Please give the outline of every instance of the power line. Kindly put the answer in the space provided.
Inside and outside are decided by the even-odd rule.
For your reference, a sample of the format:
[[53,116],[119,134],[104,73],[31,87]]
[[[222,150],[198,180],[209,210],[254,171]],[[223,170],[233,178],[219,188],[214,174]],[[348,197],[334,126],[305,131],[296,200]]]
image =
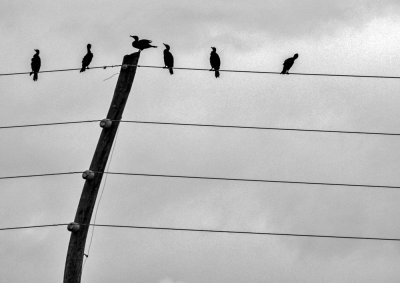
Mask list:
[[[57,72],[76,71],[82,69],[79,67],[80,68],[75,68],[57,69],[40,71],[39,73],[50,73]],[[0,76],[4,76],[23,75],[28,75],[32,72],[28,71],[30,72],[20,72],[4,73],[0,73]],[[122,65],[106,65],[102,66],[99,66],[91,67],[85,70],[96,69],[105,69],[110,68],[119,67]]]
[[388,241],[400,241],[400,238],[394,238],[372,237],[346,236],[336,235],[330,235],[308,234],[286,233],[264,232],[243,231],[225,230],[202,229],[182,228],[161,227],[145,226],[116,225],[98,224],[93,225],[98,227],[119,228],[139,229],[154,230],[177,231],[192,232],[213,233],[236,234],[255,235],[278,236],[296,237],[315,238],[330,238],[337,239],[360,240]]
[[29,127],[49,126],[58,125],[76,124],[85,123],[98,122],[102,120],[83,120],[81,121],[76,121],[58,122],[40,123],[36,124],[32,124],[16,125],[4,126],[0,126],[0,129],[22,128]]
[[[400,79],[400,76],[393,76],[371,75],[349,74],[338,74],[316,73],[290,73],[290,75],[307,76],[314,76],[337,77],[342,77],[365,78],[388,79]],[[243,70],[227,69],[221,69],[220,72],[242,73],[259,74],[264,74],[281,75],[280,72],[268,71]],[[66,72],[64,71],[76,71],[81,69],[80,67],[78,68],[74,68],[58,69],[41,71],[38,73]],[[209,71],[209,68],[179,67],[174,67],[175,70],[200,71]],[[0,73],[0,76],[25,75],[30,74],[30,70],[29,72],[20,72],[4,73]],[[87,70],[94,69],[103,69],[116,67],[120,67],[122,66],[117,64],[115,65],[110,65],[91,67]],[[144,65],[137,65],[139,68],[147,68],[162,69],[165,67],[160,66]],[[137,66],[133,65],[129,66]]]
[[[277,180],[254,179],[234,178],[215,177],[197,176],[173,175],[157,174],[135,173],[106,172],[102,172],[105,174],[121,175],[132,176],[155,177],[168,178],[174,178],[193,179],[212,180],[225,181],[248,182],[273,183],[291,184],[310,185],[334,186],[349,187],[361,187],[370,188],[391,189],[400,189],[400,186],[377,185],[361,184],[334,183],[318,182],[295,181]],[[102,173],[101,171],[96,173]]]
[[[167,122],[151,121],[129,120],[112,120],[114,122],[145,124],[161,125],[184,126],[203,127],[226,128],[242,129],[259,130],[265,130],[286,131],[309,132],[329,133],[348,134],[372,135],[395,136],[400,136],[400,133],[378,132],[356,131],[332,130],[314,129],[294,128],[272,127],[249,126],[233,125],[204,124],[196,123],[189,123]],[[3,129],[21,128],[30,127],[49,126],[58,125],[77,124],[84,123],[101,122],[100,118],[95,120],[70,121],[62,122],[55,122],[32,124],[15,125],[5,126],[0,126],[0,130]]]
[[0,228],[0,231],[13,230],[29,229],[38,228],[52,227],[61,226],[66,226],[69,224],[47,224],[45,225],[34,225],[28,226],[10,227]]
[[[315,238],[327,238],[336,239],[359,240],[388,241],[394,241],[399,242],[400,238],[373,237],[352,236],[334,235],[309,234],[289,233],[263,232],[249,231],[227,230],[204,229],[186,228],[159,227],[149,226],[118,225],[106,224],[90,224],[89,226],[112,228],[121,228],[136,229],[164,231],[174,231],[189,232],[208,233],[231,234],[251,235],[274,236],[292,237]],[[36,225],[26,226],[10,227],[0,228],[0,231],[14,230],[31,229],[43,228],[48,227],[66,226],[69,224],[63,223],[58,224]]]
[[[348,74],[337,74],[315,73],[290,73],[290,75],[311,76],[316,76],[339,77],[344,77],[365,78],[369,78],[390,79],[400,79],[400,76],[392,76],[370,75]],[[280,72],[268,71],[263,71],[243,70],[225,69],[221,69],[220,72],[244,73],[259,74],[274,74],[281,75],[281,73]],[[204,71],[210,71],[210,69],[206,68],[179,67],[174,67],[175,70],[181,70]],[[164,67],[160,66],[144,65],[139,65],[136,67],[164,69]]]
[[[96,172],[94,173],[101,174],[119,175],[132,176],[153,177],[168,178],[198,179],[207,180],[229,181],[244,182],[274,183],[290,184],[311,185],[333,186],[348,187],[362,187],[369,188],[392,189],[400,189],[400,186],[379,185],[361,184],[336,183],[318,182],[295,181],[279,180],[254,179],[236,178],[215,177],[199,176],[175,175],[158,174],[138,173],[111,172]],[[9,179],[27,178],[34,177],[42,177],[64,175],[77,174],[81,174],[83,171],[77,171],[73,172],[50,173],[40,174],[24,175],[10,176],[6,176],[0,177],[0,180]]]
[[126,120],[122,120],[119,122],[128,123],[148,124],[163,125],[186,126],[208,127],[223,128],[249,129],[254,130],[267,130],[288,131],[311,132],[329,133],[352,134],[375,135],[399,136],[400,136],[400,133],[371,132],[359,131],[354,131],[332,130],[309,129],[295,128],[269,127],[249,126],[227,125],[208,124],[190,123],[184,123],[164,122],[148,121]]
[[54,176],[65,175],[78,174],[82,174],[82,171],[76,171],[74,172],[67,172],[53,173],[35,174],[25,175],[7,176],[0,177],[0,180],[11,179],[27,178],[36,177],[43,177]]

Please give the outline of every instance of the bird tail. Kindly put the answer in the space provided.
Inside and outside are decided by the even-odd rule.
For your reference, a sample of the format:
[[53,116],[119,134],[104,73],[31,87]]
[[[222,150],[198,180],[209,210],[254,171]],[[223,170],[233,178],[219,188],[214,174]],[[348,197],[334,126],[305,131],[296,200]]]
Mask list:
[[284,68],[280,74],[285,74],[286,72],[285,73],[286,70]]
[[33,81],[37,81],[38,79],[38,73],[36,72],[34,72],[33,77]]
[[81,67],[80,72],[84,72],[86,69],[83,65],[82,68]]
[[215,70],[215,77],[218,78],[219,78],[220,75],[219,70]]
[[171,66],[169,69],[170,74],[173,75],[173,68]]

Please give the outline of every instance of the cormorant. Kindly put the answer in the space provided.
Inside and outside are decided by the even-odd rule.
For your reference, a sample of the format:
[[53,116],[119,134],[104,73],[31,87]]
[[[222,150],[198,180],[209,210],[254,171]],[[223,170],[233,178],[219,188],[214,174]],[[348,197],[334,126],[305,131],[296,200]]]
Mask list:
[[165,69],[166,68],[168,68],[171,75],[173,74],[174,60],[174,58],[171,52],[170,51],[170,47],[169,45],[164,43],[164,44],[166,48],[163,52],[164,58]]
[[216,49],[215,47],[210,47],[212,48],[212,52],[210,54],[210,63],[211,67],[210,71],[214,70],[215,72],[215,76],[217,79],[220,75],[219,71],[221,62],[220,59],[219,55],[217,54]]
[[85,56],[83,57],[82,62],[82,67],[80,71],[80,72],[84,72],[88,67],[89,69],[89,64],[91,63],[93,56],[93,54],[90,49],[91,49],[91,44],[87,44],[87,52]]
[[293,65],[295,60],[298,58],[298,54],[296,54],[298,53],[294,54],[294,56],[289,58],[284,61],[283,65],[283,69],[281,73],[282,74],[289,74],[288,72]]
[[135,39],[134,40],[132,43],[132,46],[135,48],[139,49],[141,51],[148,48],[152,47],[153,48],[157,48],[157,46],[155,46],[151,45],[152,40],[143,39],[139,40],[138,36],[129,36]]
[[41,60],[39,56],[40,51],[38,49],[34,49],[35,53],[36,52],[33,56],[31,60],[31,66],[32,72],[30,72],[30,75],[34,74],[33,75],[33,80],[36,81],[38,80],[38,73],[40,69],[41,65]]

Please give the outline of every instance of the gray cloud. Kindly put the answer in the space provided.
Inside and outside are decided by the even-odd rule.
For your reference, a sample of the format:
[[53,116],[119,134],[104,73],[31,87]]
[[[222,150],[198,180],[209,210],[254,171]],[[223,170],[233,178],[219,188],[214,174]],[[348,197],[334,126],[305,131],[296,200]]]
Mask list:
[[[295,71],[394,74],[398,72],[398,2],[392,1],[148,1],[40,1],[3,1],[0,5],[2,36],[0,58],[2,72],[27,70],[35,47],[42,49],[43,69],[79,66],[87,42],[93,43],[94,64],[120,63],[123,55],[133,51],[129,35],[134,33],[153,40],[157,44],[170,43],[179,66],[208,67],[209,47],[217,44],[225,68],[278,70],[286,57],[298,49],[302,56],[294,67]],[[399,248],[392,243],[357,242],[276,237],[261,237],[107,229],[95,229],[93,246],[84,273],[84,282],[157,282],[164,280],[192,283],[263,282],[395,282],[399,276]],[[314,187],[109,176],[96,221],[103,223],[282,232],[398,237],[400,230],[396,225],[399,197],[396,191]],[[124,119],[240,125],[399,132],[399,86],[396,80],[367,80],[234,74],[222,73],[221,80],[215,80],[211,73],[177,71],[173,77],[163,70],[139,68],[132,92],[125,111]],[[395,185],[400,183],[398,140],[394,137],[387,138],[196,128],[122,124],[110,171],[181,174],[226,177],[384,184]],[[37,85],[27,76],[1,78],[0,115],[2,125],[104,118],[114,89],[116,78],[103,82],[118,69],[42,74]],[[1,175],[83,170],[88,166],[100,132],[98,125],[94,124],[2,131],[0,137]],[[3,226],[67,222],[73,219],[82,188],[82,179],[78,176],[2,182],[1,221]],[[6,282],[60,282],[70,233],[63,228],[33,231],[1,233],[0,250],[5,256],[1,258],[1,279]],[[141,64],[162,64],[162,48],[141,53]]]

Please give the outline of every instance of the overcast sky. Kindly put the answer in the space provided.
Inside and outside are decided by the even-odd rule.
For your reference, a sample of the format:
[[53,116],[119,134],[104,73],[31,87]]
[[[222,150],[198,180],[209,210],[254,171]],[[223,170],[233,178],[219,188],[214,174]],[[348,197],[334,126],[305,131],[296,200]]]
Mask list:
[[[88,42],[92,44],[93,66],[120,64],[124,55],[134,52],[129,34],[150,39],[160,48],[142,51],[139,64],[163,66],[162,43],[169,43],[177,67],[209,68],[210,46],[216,46],[222,61],[222,69],[281,71],[282,61],[296,53],[300,53],[292,72],[400,76],[400,1],[349,0],[323,1],[318,0],[180,1],[40,1],[2,0],[0,4],[0,73],[29,71],[34,48],[41,49],[42,70],[79,67]],[[82,282],[208,283],[317,282],[399,282],[400,245],[394,242],[385,242],[198,233],[96,228],[89,256],[84,268]],[[154,178],[110,175],[107,179],[96,222],[100,224],[136,225],[187,228],[399,238],[400,192],[394,189],[320,186]],[[172,77],[167,70],[138,68],[123,119],[130,120],[293,128],[400,133],[400,88],[398,79],[380,79],[288,76],[221,72],[219,80],[210,72],[176,70]],[[400,186],[400,137],[266,131],[129,124],[121,123],[109,171],[120,172],[382,185]],[[40,74],[36,83],[27,75],[0,77],[0,126],[23,124],[101,119],[105,117],[113,94],[119,69],[91,70]],[[0,176],[6,176],[87,170],[101,131],[97,123],[0,130]],[[53,177],[1,180],[0,227],[63,223],[73,221],[84,182],[78,174]],[[61,282],[70,234],[64,227],[0,232],[0,282]]]

